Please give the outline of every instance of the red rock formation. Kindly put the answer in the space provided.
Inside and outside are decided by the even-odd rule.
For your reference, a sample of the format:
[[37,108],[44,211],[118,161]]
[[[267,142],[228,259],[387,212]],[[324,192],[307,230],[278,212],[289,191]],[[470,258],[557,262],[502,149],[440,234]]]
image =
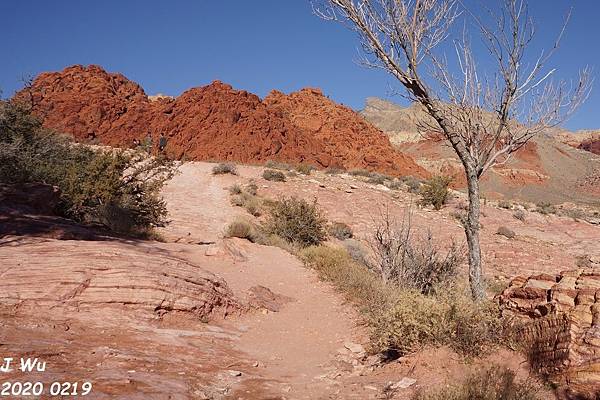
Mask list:
[[323,150],[333,158],[341,165],[348,168],[364,168],[398,176],[400,171],[410,175],[423,176],[423,170],[409,157],[393,149],[390,144],[388,136],[368,122],[361,116],[349,108],[339,105],[325,97],[319,89],[311,89],[307,88],[288,95],[275,91],[271,92],[263,101],[272,109],[276,110],[290,120],[297,127],[308,132],[322,143]]
[[349,168],[365,168],[395,175],[427,176],[426,172],[410,158],[393,149],[386,136],[353,111],[329,100],[316,90],[308,89],[287,96],[275,91],[263,101],[257,96],[247,92],[235,90],[230,86],[218,81],[203,87],[190,89],[177,98],[161,97],[151,101],[139,85],[126,79],[123,75],[108,73],[98,66],[71,66],[61,72],[45,73],[38,76],[31,87],[16,94],[17,99],[33,102],[35,111],[43,120],[45,126],[71,134],[78,140],[96,139],[102,143],[114,146],[130,146],[134,138],[143,139],[150,131],[156,144],[158,134],[163,133],[168,137],[167,153],[176,158],[191,160],[229,160],[247,163],[260,163],[270,160],[312,164],[319,167],[338,166]]

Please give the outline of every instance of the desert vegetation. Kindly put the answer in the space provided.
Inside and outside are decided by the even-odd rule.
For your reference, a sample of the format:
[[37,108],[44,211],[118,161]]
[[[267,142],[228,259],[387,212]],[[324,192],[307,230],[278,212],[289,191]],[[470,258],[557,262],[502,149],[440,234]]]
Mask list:
[[449,194],[449,186],[452,181],[452,178],[444,176],[435,176],[424,183],[419,192],[421,196],[420,204],[425,205],[429,205],[433,206],[435,210],[440,210],[445,205],[448,200]]
[[101,224],[115,231],[130,234],[144,234],[151,228],[165,223],[167,215],[166,205],[160,195],[160,190],[165,182],[172,177],[175,171],[173,163],[161,157],[149,158],[144,153],[111,149],[97,149],[75,143],[65,136],[43,128],[39,120],[30,114],[26,106],[12,102],[0,102],[0,182],[10,184],[35,182],[49,184],[59,188],[61,198],[58,213],[79,222]]
[[265,169],[263,172],[262,176],[265,180],[269,181],[278,182],[285,182],[286,180],[285,174],[279,171],[271,169]]
[[232,163],[219,163],[213,167],[212,172],[215,175],[228,174],[237,175],[237,167]]
[[[464,228],[469,251],[469,276],[472,295],[476,300],[484,300],[485,296],[479,235],[480,225],[480,178],[494,165],[504,163],[535,136],[564,121],[584,102],[590,92],[592,79],[588,70],[584,68],[575,84],[552,81],[554,69],[548,65],[565,31],[566,22],[558,31],[556,41],[549,51],[543,52],[531,62],[526,62],[533,45],[536,31],[525,0],[505,0],[492,12],[480,12],[465,8],[464,3],[451,0],[401,1],[389,2],[342,0],[321,0],[315,8],[318,15],[324,19],[340,22],[357,33],[365,54],[364,65],[384,69],[405,89],[405,94],[424,109],[425,116],[418,121],[419,130],[426,136],[444,139],[452,148],[462,164],[468,188],[469,207]],[[477,34],[488,50],[474,58],[471,36]],[[442,44],[450,41],[454,44],[456,57],[449,59]],[[453,26],[458,21],[466,27],[461,35]],[[454,75],[448,66],[452,60],[460,73]],[[481,60],[487,56],[488,63],[483,71]],[[475,15],[486,15],[490,18],[480,18]]]

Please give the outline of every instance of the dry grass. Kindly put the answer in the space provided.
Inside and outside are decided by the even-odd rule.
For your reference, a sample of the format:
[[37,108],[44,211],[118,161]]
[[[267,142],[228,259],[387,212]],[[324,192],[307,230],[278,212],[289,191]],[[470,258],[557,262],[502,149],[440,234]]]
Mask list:
[[315,170],[315,167],[311,165],[307,164],[298,164],[295,169],[298,173],[300,173],[304,175],[310,175],[313,170]]
[[470,375],[462,384],[454,385],[438,390],[427,393],[420,393],[415,396],[414,400],[542,400],[539,396],[540,387],[530,382],[518,382],[514,372],[507,368],[496,365]]
[[215,165],[212,170],[213,175],[228,174],[237,175],[237,168],[234,164],[230,163],[221,163],[216,165]]
[[265,180],[270,181],[280,182],[284,182],[286,181],[286,177],[285,176],[282,172],[270,169],[266,169],[265,171],[264,169],[262,176]]
[[235,237],[239,238],[246,239],[252,242],[257,242],[260,236],[255,225],[248,221],[243,219],[238,219],[229,224],[226,229],[225,237],[230,238]]
[[433,296],[427,296],[418,291],[384,283],[380,276],[372,272],[368,268],[353,261],[344,249],[325,246],[312,246],[298,253],[307,266],[315,269],[324,280],[329,281],[349,300],[357,304],[363,313],[366,323],[371,327],[371,340],[372,350],[376,352],[394,351],[404,354],[417,350],[427,345],[448,345],[462,354],[473,355],[481,354],[500,341],[503,325],[494,304],[486,302],[477,305],[471,301],[467,291],[455,286],[449,286],[440,294]]
[[353,237],[353,232],[350,226],[342,222],[334,222],[328,226],[328,231],[329,235],[339,240],[344,240],[349,239]]
[[513,239],[516,237],[516,233],[510,229],[504,226],[500,226],[497,231],[496,234],[503,236],[509,239]]

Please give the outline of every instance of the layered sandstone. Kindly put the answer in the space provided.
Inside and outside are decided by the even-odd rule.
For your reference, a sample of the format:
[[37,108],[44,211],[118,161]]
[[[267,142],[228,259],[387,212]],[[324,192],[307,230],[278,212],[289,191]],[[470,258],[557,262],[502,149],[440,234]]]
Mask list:
[[518,333],[519,342],[524,345],[533,368],[547,377],[561,387],[559,392],[564,399],[596,399],[600,391],[600,265],[568,271],[557,274],[543,274],[527,277],[516,277],[500,296],[500,302],[505,312],[516,316],[523,324]]

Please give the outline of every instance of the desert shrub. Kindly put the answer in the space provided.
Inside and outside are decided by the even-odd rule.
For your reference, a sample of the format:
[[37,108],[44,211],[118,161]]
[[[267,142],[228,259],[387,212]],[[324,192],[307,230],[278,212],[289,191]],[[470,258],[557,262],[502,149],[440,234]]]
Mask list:
[[363,313],[365,320],[371,331],[370,335],[372,350],[376,352],[386,352],[392,350],[402,355],[419,349],[427,345],[448,345],[460,353],[468,355],[479,355],[502,340],[503,329],[504,325],[498,314],[497,307],[491,302],[473,303],[467,291],[450,285],[443,294],[428,296],[417,290],[398,287],[393,284],[385,284],[381,278],[366,267],[353,261],[344,249],[325,246],[311,246],[300,251],[299,256],[307,266],[316,270],[322,279],[329,281],[349,300],[357,304]]
[[364,169],[352,169],[354,170],[350,170],[349,173],[350,175],[355,176],[370,177],[372,173],[372,172],[369,171]]
[[295,169],[298,172],[304,175],[310,175],[311,173],[315,168],[314,166],[307,164],[298,164]]
[[282,170],[289,171],[293,169],[291,165],[284,163],[270,160],[265,163],[265,167],[272,169]]
[[580,268],[591,268],[592,266],[591,258],[588,254],[584,254],[576,257],[576,266]]
[[212,172],[214,175],[227,174],[237,175],[237,168],[235,164],[229,163],[219,163],[213,167]]
[[437,210],[441,209],[447,201],[449,194],[448,187],[452,180],[452,177],[440,176],[434,176],[424,184],[420,191],[421,197],[421,205],[432,205]]
[[420,191],[421,185],[421,181],[418,179],[412,176],[406,176],[401,178],[402,182],[407,185],[408,192],[411,193],[419,193]]
[[340,240],[344,240],[349,239],[353,237],[353,232],[350,226],[344,223],[340,222],[334,222],[328,226],[328,231],[329,235],[335,238]]
[[252,183],[247,184],[244,189],[245,192],[251,195],[256,196],[258,191],[258,187],[255,183],[251,182]]
[[444,293],[428,296],[414,290],[401,289],[396,292],[392,306],[379,309],[370,316],[370,323],[373,328],[371,332],[371,342],[374,349],[379,351],[394,350],[402,354],[416,351],[427,345],[440,346],[446,344],[461,354],[477,356],[484,353],[488,349],[501,342],[504,331],[504,324],[498,313],[497,305],[490,301],[474,303],[466,290],[449,286]]
[[518,220],[525,222],[526,218],[526,214],[524,210],[520,209],[518,209],[513,213],[513,217]]
[[415,396],[413,400],[540,400],[539,394],[540,388],[536,385],[530,382],[518,382],[513,371],[505,367],[495,365],[471,374],[463,383],[450,386],[427,393],[420,393]]
[[290,170],[292,171],[289,171],[285,174],[289,177],[294,178],[298,176],[298,173],[296,171]]
[[556,212],[556,208],[551,204],[547,202],[540,202],[536,204],[536,207],[535,212],[545,215],[551,214],[555,214]]
[[235,184],[228,188],[230,194],[240,194],[242,193],[242,189],[241,185],[237,184]]
[[252,215],[257,217],[262,215],[263,207],[263,202],[260,198],[245,191],[243,191],[239,194],[233,195],[231,198],[231,204],[238,207],[242,207]]
[[502,200],[498,202],[498,206],[499,208],[508,209],[512,209],[512,203],[506,200]]
[[336,288],[348,299],[357,303],[363,307],[363,311],[369,312],[383,305],[391,296],[392,290],[385,285],[381,279],[366,268],[366,267],[353,262],[345,249],[326,246],[310,246],[300,251],[299,255],[303,262],[309,267],[317,271],[322,279],[333,283]]
[[516,236],[515,232],[508,228],[504,226],[500,226],[497,231],[496,233],[509,239],[514,239]]
[[382,278],[386,282],[390,282],[402,287],[415,289],[423,293],[431,293],[440,283],[451,281],[456,275],[459,267],[464,258],[464,250],[454,243],[451,244],[447,252],[443,253],[436,244],[431,232],[427,231],[424,235],[413,234],[410,213],[400,225],[390,217],[388,213],[385,213],[376,228],[370,242],[373,253],[373,262],[371,266]]
[[286,180],[285,176],[282,172],[270,169],[266,169],[265,171],[264,169],[262,176],[265,180],[270,181],[281,182],[285,182]]
[[392,179],[384,183],[390,189],[394,190],[398,190],[402,188],[403,183],[399,180],[395,179]]
[[294,243],[302,247],[319,244],[326,239],[326,220],[322,215],[315,202],[309,203],[302,199],[292,198],[284,198],[275,202],[269,211],[270,213],[265,226],[267,232],[281,237],[289,242]]
[[113,230],[129,234],[146,234],[149,228],[165,224],[167,213],[166,205],[160,195],[161,186],[176,173],[173,163],[163,158],[149,158],[144,153],[114,149],[94,149],[74,143],[70,139],[43,128],[38,120],[29,114],[29,110],[11,102],[0,102],[0,183],[15,183],[41,182],[60,187],[61,197],[58,212],[79,222],[100,223]]
[[249,240],[251,242],[258,242],[262,241],[262,236],[259,231],[257,227],[250,222],[242,219],[238,219],[230,223],[226,228],[225,237],[230,238],[235,237]]
[[374,173],[371,173],[368,180],[367,179],[367,183],[374,184],[383,184],[386,182],[387,178],[385,175],[373,172]]
[[340,167],[329,167],[325,169],[325,173],[329,175],[335,175],[340,174],[346,172],[345,169],[344,169]]
[[366,266],[370,265],[368,259],[365,249],[359,241],[351,239],[348,239],[343,242],[343,245],[349,256],[352,260],[360,265]]

